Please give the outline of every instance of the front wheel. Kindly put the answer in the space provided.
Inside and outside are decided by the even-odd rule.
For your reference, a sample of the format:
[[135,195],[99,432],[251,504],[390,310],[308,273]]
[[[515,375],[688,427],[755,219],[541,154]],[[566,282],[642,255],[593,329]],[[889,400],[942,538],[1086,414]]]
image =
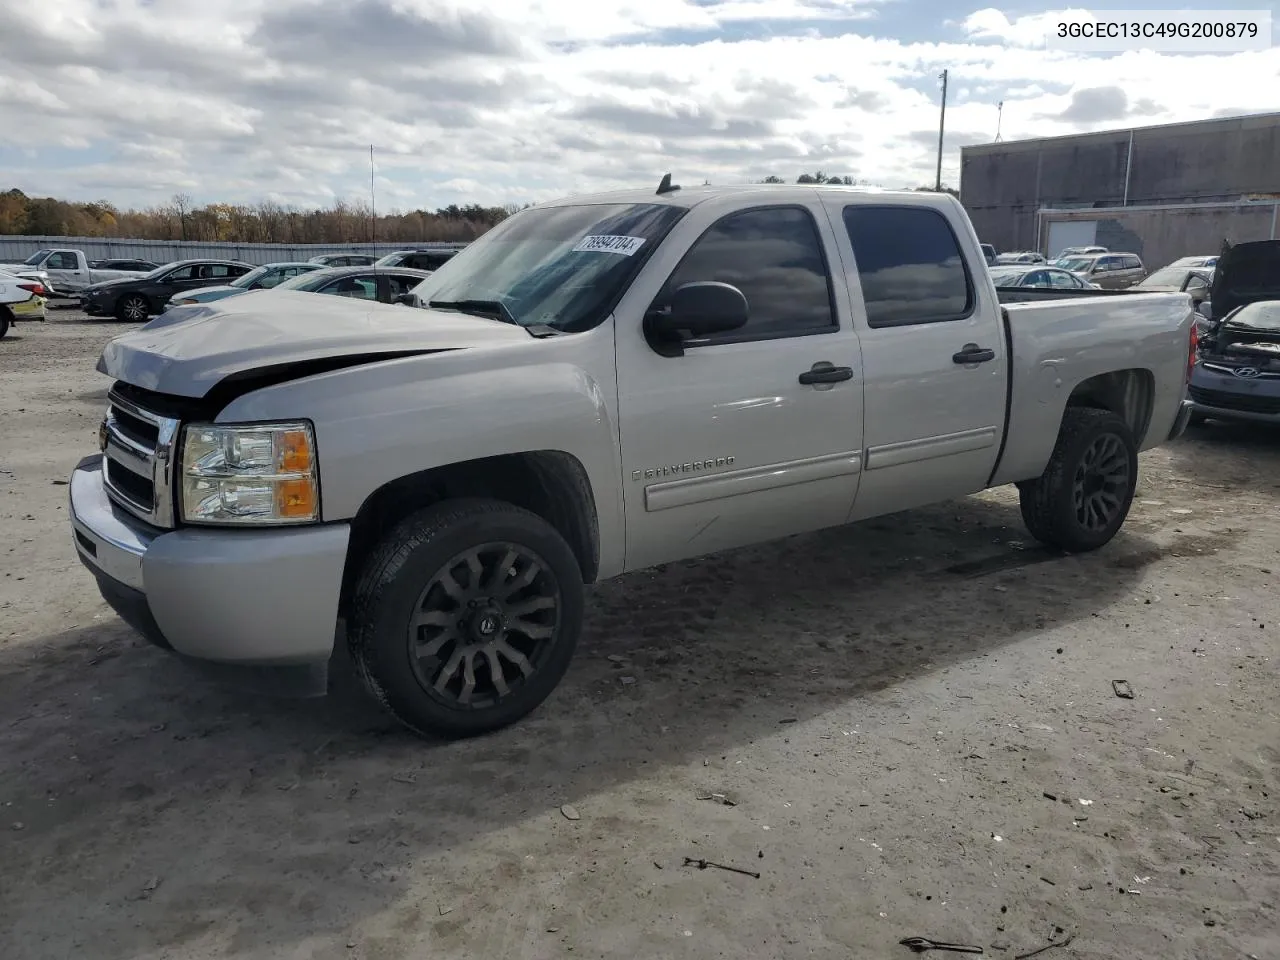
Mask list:
[[1126,421],[1107,410],[1069,406],[1065,413],[1055,448],[1041,478],[1019,484],[1021,514],[1030,533],[1044,544],[1071,552],[1084,552],[1097,549],[1113,539],[1127,517],[1136,489],[1138,463],[1136,442]]
[[552,691],[566,671],[581,630],[584,591],[580,569],[572,550],[554,528],[532,513],[494,500],[447,501],[409,516],[384,537],[367,558],[354,591],[347,633],[353,661],[370,691],[401,722],[422,735],[471,737],[509,725],[535,709]]
[[149,306],[145,298],[139,295],[129,295],[122,299],[116,308],[116,317],[123,322],[143,322],[147,320],[150,311]]
[[0,307],[0,340],[5,337],[10,327],[10,317],[7,308]]

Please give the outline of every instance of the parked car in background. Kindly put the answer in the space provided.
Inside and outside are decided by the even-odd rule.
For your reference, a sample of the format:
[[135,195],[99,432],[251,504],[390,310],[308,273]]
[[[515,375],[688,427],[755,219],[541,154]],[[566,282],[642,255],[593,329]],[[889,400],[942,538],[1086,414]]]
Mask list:
[[[268,667],[273,684],[322,695],[338,637],[377,700],[410,728],[429,736],[473,736],[513,723],[537,707],[564,676],[583,626],[585,585],[662,564],[881,516],[1014,483],[1030,536],[1072,554],[1098,549],[1119,533],[1133,502],[1142,452],[1180,436],[1190,411],[1184,399],[1195,325],[1183,295],[1073,296],[1036,304],[1001,304],[964,208],[950,195],[794,186],[671,188],[571,198],[521,210],[479,238],[464,257],[427,277],[415,292],[428,310],[303,297],[280,287],[189,310],[205,315],[112,338],[96,368],[112,380],[99,454],[80,461],[69,478],[69,539],[108,604],[152,642],[231,675]],[[242,322],[218,324],[220,308]]]
[[152,261],[140,259],[103,259],[90,261],[88,266],[93,270],[107,270],[127,272],[151,272],[161,265]]
[[1150,292],[1185,292],[1190,296],[1193,304],[1197,308],[1208,298],[1214,272],[1212,268],[1170,265],[1154,272],[1133,286],[1133,291]]
[[407,267],[421,270],[434,271],[454,257],[459,250],[404,250],[389,254],[376,261],[376,265],[380,267]]
[[1059,258],[1053,262],[1053,266],[1066,270],[1103,289],[1121,289],[1129,287],[1145,278],[1146,270],[1140,258],[1134,254],[1109,253]]
[[990,266],[996,263],[998,255],[993,244],[981,243],[980,247],[987,265]]
[[1042,264],[1047,262],[1045,256],[1039,253],[1032,251],[1025,251],[1023,252],[1009,252],[998,255],[996,259],[996,265],[1019,264]]
[[159,314],[174,295],[201,288],[225,284],[230,280],[243,276],[254,269],[253,265],[237,261],[193,259],[167,264],[141,277],[117,279],[95,284],[85,289],[81,295],[81,309],[90,316],[113,316],[124,322],[144,322],[150,315]]
[[1211,268],[1215,267],[1219,259],[1219,256],[1188,256],[1176,260],[1168,265],[1171,267],[1204,267]]
[[329,267],[346,266],[360,266],[374,264],[379,258],[369,254],[347,253],[334,253],[332,254],[322,254],[309,258],[309,262]]
[[1022,287],[1073,290],[1098,289],[1097,285],[1092,284],[1065,270],[1052,267],[1005,265],[998,265],[990,269],[992,279],[997,288],[1009,288]]
[[75,249],[41,249],[22,262],[24,266],[45,271],[48,277],[48,285],[59,294],[75,294],[95,284],[115,279],[142,276],[149,271],[100,268],[91,266],[83,251]]
[[424,279],[431,275],[431,271],[402,267],[384,268],[371,265],[326,269],[295,277],[279,284],[275,289],[287,289],[341,296],[384,303],[392,303],[408,294]]
[[165,307],[210,302],[257,289],[270,289],[291,278],[325,269],[322,264],[310,262],[280,262],[257,267],[227,284],[205,287],[174,294]]
[[1280,239],[1238,243],[1225,248],[1217,263],[1210,289],[1210,320],[1203,322],[1197,361],[1189,385],[1189,394],[1194,406],[1193,420],[1216,419],[1245,420],[1280,424]]
[[22,320],[45,320],[45,305],[48,294],[48,290],[40,281],[17,276],[0,270],[0,338],[4,337],[13,323]]
[[1089,245],[1085,246],[1073,246],[1064,248],[1058,255],[1057,259],[1069,257],[1088,256],[1099,254],[1103,254],[1111,252],[1106,247],[1094,245]]

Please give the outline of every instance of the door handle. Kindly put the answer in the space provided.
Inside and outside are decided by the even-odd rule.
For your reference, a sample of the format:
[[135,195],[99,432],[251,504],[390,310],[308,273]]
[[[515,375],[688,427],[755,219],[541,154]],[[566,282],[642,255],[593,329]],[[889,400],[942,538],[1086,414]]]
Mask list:
[[828,362],[823,361],[814,364],[810,370],[799,375],[799,383],[803,385],[828,384],[850,380],[853,376],[853,371],[851,367],[844,366],[838,367]]
[[953,362],[957,364],[971,364],[987,362],[995,359],[995,351],[989,348],[983,348],[975,343],[968,343],[958,352],[952,355]]

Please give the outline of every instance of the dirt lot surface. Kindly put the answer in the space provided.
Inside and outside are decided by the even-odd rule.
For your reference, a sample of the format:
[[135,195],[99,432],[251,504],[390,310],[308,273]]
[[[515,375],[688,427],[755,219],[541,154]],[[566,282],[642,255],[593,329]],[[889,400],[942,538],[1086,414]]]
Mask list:
[[[1280,433],[1210,424],[1144,457],[1139,501],[1121,537],[1096,555],[1054,559],[1033,548],[1007,490],[878,521],[630,576],[594,589],[586,636],[564,685],[518,727],[475,742],[431,744],[402,733],[341,673],[330,699],[280,703],[212,687],[126,629],[101,601],[69,542],[64,479],[94,443],[108,382],[92,369],[103,342],[125,328],[59,311],[0,340],[0,957],[25,958],[650,958],[903,958],[908,935],[983,945],[988,956],[1011,958],[1072,936],[1046,960],[1280,958],[1280,719],[1276,689],[1280,630]],[[683,865],[691,856],[760,872],[755,877]],[[1134,699],[1114,695],[1115,679],[1131,683]]]

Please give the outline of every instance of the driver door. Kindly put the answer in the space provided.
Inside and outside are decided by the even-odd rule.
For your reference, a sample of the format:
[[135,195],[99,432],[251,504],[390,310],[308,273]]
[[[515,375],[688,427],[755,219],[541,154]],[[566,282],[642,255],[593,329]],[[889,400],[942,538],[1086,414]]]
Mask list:
[[[862,371],[858,339],[852,325],[848,296],[826,213],[812,190],[795,192],[796,201],[739,209],[740,199],[711,200],[694,207],[675,228],[636,281],[615,314],[619,415],[626,524],[626,568],[635,569],[846,522],[858,487],[862,439]],[[646,311],[683,283],[720,280],[741,289],[748,302],[749,320],[741,330],[684,343],[683,355],[661,356],[646,339],[642,326]],[[810,382],[825,365],[841,371],[826,382]]]

